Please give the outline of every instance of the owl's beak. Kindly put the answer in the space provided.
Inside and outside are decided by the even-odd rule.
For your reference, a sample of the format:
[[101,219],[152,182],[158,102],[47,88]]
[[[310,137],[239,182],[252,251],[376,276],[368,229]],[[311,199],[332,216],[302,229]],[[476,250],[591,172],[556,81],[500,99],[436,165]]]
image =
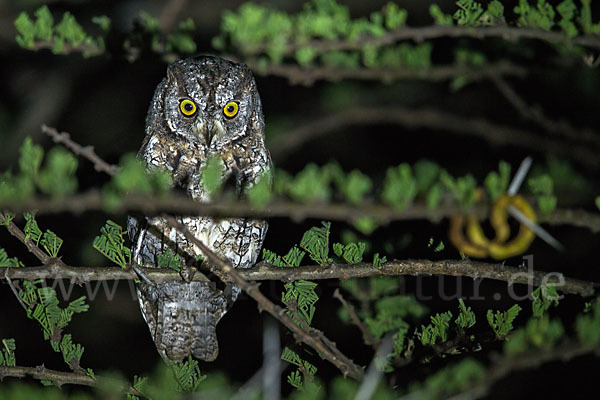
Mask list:
[[214,129],[206,129],[204,133],[205,142],[207,147],[210,147],[213,137],[214,139],[215,133]]
[[210,147],[213,139],[217,136],[225,134],[225,129],[221,121],[217,120],[208,120],[206,124],[204,121],[200,122],[194,126],[194,133],[198,136],[202,136],[205,140],[205,146]]

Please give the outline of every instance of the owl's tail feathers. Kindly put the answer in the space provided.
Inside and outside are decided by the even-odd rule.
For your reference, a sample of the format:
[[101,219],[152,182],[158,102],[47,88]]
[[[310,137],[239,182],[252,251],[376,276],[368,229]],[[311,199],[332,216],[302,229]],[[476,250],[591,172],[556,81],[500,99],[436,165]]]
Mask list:
[[219,348],[216,333],[216,325],[228,309],[228,303],[225,295],[210,282],[191,282],[172,281],[152,286],[143,282],[138,285],[138,295],[143,315],[149,327],[152,337],[161,356],[167,363],[180,362],[191,354],[195,357],[207,361],[213,361],[217,357]]

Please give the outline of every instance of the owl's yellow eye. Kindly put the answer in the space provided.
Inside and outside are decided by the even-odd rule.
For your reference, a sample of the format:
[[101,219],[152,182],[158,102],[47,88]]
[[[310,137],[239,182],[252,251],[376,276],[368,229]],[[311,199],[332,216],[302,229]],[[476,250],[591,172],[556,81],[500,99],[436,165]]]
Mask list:
[[228,118],[232,118],[236,116],[239,110],[239,103],[235,101],[232,101],[227,103],[223,109],[223,111],[224,115]]
[[191,100],[187,99],[183,99],[180,103],[180,110],[184,115],[188,117],[192,116],[196,113],[197,109],[197,107],[195,103]]

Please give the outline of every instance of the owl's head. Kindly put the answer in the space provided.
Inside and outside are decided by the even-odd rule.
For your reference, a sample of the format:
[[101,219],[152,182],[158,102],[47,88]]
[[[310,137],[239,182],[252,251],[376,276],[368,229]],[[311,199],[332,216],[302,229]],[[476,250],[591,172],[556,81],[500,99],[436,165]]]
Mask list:
[[168,67],[167,76],[159,86],[157,93],[160,98],[153,102],[153,107],[159,107],[161,110],[151,110],[148,117],[155,116],[161,118],[167,125],[172,134],[179,135],[206,150],[222,148],[227,143],[250,134],[262,135],[264,126],[261,103],[253,76],[249,68],[243,64],[238,64],[216,57],[201,56],[192,58],[178,60]]

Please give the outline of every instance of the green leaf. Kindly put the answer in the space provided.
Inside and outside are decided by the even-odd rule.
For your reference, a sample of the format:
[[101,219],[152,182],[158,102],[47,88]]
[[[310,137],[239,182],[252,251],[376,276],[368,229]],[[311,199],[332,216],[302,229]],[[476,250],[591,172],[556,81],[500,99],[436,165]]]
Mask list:
[[37,39],[44,41],[49,41],[52,39],[53,31],[54,20],[47,6],[44,5],[37,10],[34,14],[36,16],[35,27],[35,35]]
[[[314,289],[318,286],[313,282],[302,280],[286,283],[284,286],[285,291],[282,294],[282,302],[288,306],[288,308],[296,308],[299,317],[301,317],[309,326],[312,321],[313,316],[316,309],[314,305],[319,299]],[[294,313],[288,311],[288,315],[299,325],[301,321],[297,321]],[[293,301],[296,305],[292,304]]]
[[453,18],[451,15],[443,13],[443,12],[437,4],[432,4],[429,8],[429,12],[431,16],[434,20],[437,25],[453,25]]
[[504,345],[504,349],[505,353],[510,355],[527,351],[533,348],[551,348],[564,336],[564,329],[560,320],[552,320],[546,315],[541,318],[530,318],[525,327],[513,332]]
[[15,20],[14,25],[17,31],[16,42],[22,47],[28,49],[33,49],[35,44],[36,28],[34,23],[26,12],[21,12]]
[[20,171],[24,174],[32,178],[37,176],[40,167],[43,159],[44,151],[42,147],[33,143],[32,139],[28,136],[25,140],[20,150],[19,165]]
[[448,341],[448,336],[449,324],[452,318],[452,313],[449,311],[445,313],[438,313],[430,317],[431,323],[426,326],[421,325],[421,337],[420,337],[422,345],[432,345],[436,344],[440,339],[442,343]]
[[192,392],[197,391],[201,382],[205,380],[207,376],[202,374],[199,367],[198,361],[194,360],[190,355],[187,361],[180,363],[176,363],[171,366],[179,389],[184,392]]
[[385,21],[385,25],[386,29],[391,30],[399,28],[405,25],[407,17],[407,11],[398,7],[395,3],[391,2],[386,4],[384,11]]
[[183,260],[181,259],[180,255],[175,253],[170,249],[165,252],[161,253],[157,255],[157,266],[160,268],[169,268],[179,272],[181,271],[182,267]]
[[498,311],[494,314],[492,310],[488,310],[487,315],[487,319],[490,326],[493,330],[497,338],[502,340],[512,331],[513,327],[512,323],[516,318],[521,310],[521,307],[516,304],[512,306],[506,311],[502,312]]
[[59,237],[53,232],[48,229],[44,233],[40,242],[43,247],[46,251],[51,257],[56,258],[61,247],[63,243],[63,239]]
[[58,197],[76,192],[78,184],[75,174],[78,164],[77,158],[72,153],[65,149],[60,147],[53,147],[47,155],[45,166],[39,173],[37,182],[41,191],[52,196]]
[[87,312],[89,309],[89,305],[85,303],[86,297],[82,296],[70,302],[66,309],[69,313],[78,313]]
[[108,16],[104,15],[100,16],[96,16],[92,17],[91,22],[99,26],[102,31],[107,32],[110,30],[111,24],[111,20]]
[[288,193],[293,200],[304,203],[308,203],[318,201],[328,201],[331,196],[331,190],[329,186],[330,182],[330,176],[326,168],[320,168],[315,164],[309,163],[304,169],[297,174],[293,180],[289,182],[288,189]]
[[413,177],[410,165],[404,163],[394,168],[388,168],[383,188],[382,199],[385,203],[390,205],[400,210],[407,206],[417,194],[417,184],[415,178]]
[[589,345],[598,345],[600,342],[600,298],[596,298],[589,306],[588,312],[582,315],[578,315],[575,323],[575,327],[578,339],[583,343]]
[[206,165],[202,171],[202,183],[204,188],[210,197],[217,196],[220,192],[222,184],[223,164],[220,158],[216,157],[210,157],[207,162]]
[[485,179],[484,184],[488,194],[491,200],[495,200],[507,191],[510,180],[510,176],[511,168],[509,164],[503,161],[499,162],[499,172],[493,171],[489,173]]
[[459,314],[455,321],[460,333],[463,334],[466,330],[474,325],[476,321],[475,314],[472,312],[471,307],[466,307],[462,298],[459,298]]
[[440,178],[443,185],[449,190],[450,190],[453,196],[460,205],[465,208],[471,207],[474,203],[476,199],[477,189],[477,183],[474,177],[470,174],[463,176],[465,177],[454,178],[444,171],[442,171]]
[[417,193],[420,195],[426,194],[435,184],[438,178],[440,173],[440,169],[439,165],[431,161],[427,160],[419,160],[414,166],[414,173],[416,181]]
[[123,230],[121,226],[110,220],[107,220],[105,226],[101,228],[101,235],[96,237],[93,243],[93,247],[112,261],[124,268],[126,268],[127,264],[131,263],[131,252],[129,248],[124,245]]
[[322,221],[322,227],[313,227],[304,233],[300,245],[300,247],[309,253],[310,258],[323,267],[331,261],[328,255],[329,253],[329,238],[331,223],[329,222]]
[[23,263],[19,261],[16,257],[9,258],[5,250],[6,249],[4,249],[0,247],[0,267],[22,267]]
[[471,389],[480,385],[485,381],[487,375],[485,366],[479,362],[471,358],[467,358],[456,363],[450,365],[428,376],[423,384],[414,385],[413,390],[419,390],[418,394],[418,398],[429,399],[437,399],[454,397],[453,395],[466,392]]
[[373,267],[377,268],[381,268],[387,261],[387,259],[384,255],[384,257],[380,257],[378,252],[374,254],[373,263]]
[[12,339],[2,339],[1,344],[2,342],[2,347],[0,353],[0,366],[5,366],[12,367],[16,366],[16,359],[14,351],[16,350],[15,340],[11,338]]
[[74,16],[68,12],[64,12],[61,22],[56,25],[55,30],[58,36],[64,39],[66,43],[76,46],[82,43],[86,38],[86,33],[76,20]]
[[35,219],[35,212],[25,212],[24,215],[26,222],[24,229],[25,236],[24,241],[27,243],[28,240],[30,240],[37,246],[39,243],[42,236],[42,232],[39,227]]
[[596,196],[595,203],[595,204],[599,211],[600,209],[600,196],[598,196],[597,198]]
[[338,257],[342,257],[348,264],[354,264],[362,262],[362,257],[366,247],[366,244],[362,242],[356,243],[349,243],[345,245],[345,246],[339,243],[335,243],[333,246],[334,252]]
[[249,200],[251,205],[259,209],[262,209],[271,202],[272,196],[271,185],[272,187],[272,177],[269,171],[260,177],[255,184],[248,189],[247,194]]
[[[414,296],[387,296],[382,298],[378,298],[385,293],[396,289],[398,283],[394,280],[384,279],[378,279],[374,281],[371,278],[371,282],[376,284],[372,286],[380,286],[378,287],[372,287],[374,297],[378,299],[375,304],[376,316],[368,316],[365,321],[372,335],[378,339],[382,338],[384,334],[401,329],[408,329],[407,319],[417,319],[423,316],[426,311],[425,307],[415,300]],[[344,285],[345,289],[349,286]]]
[[533,303],[532,301],[533,316],[537,318],[541,318],[548,309],[552,306],[558,306],[560,296],[558,294],[556,287],[549,285],[547,286],[541,286],[535,289],[532,293]]

